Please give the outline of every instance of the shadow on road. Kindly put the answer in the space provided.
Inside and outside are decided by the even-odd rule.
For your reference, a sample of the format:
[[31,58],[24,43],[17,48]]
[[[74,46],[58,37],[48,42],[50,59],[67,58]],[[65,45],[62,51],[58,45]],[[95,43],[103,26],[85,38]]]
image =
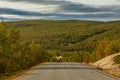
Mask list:
[[67,63],[55,62],[57,63],[53,63],[49,64],[51,63],[47,64],[42,64],[45,65],[82,65],[80,64],[76,64],[72,63],[66,64]]
[[35,68],[38,69],[45,70],[49,70],[52,69],[50,70],[57,69],[92,69],[94,68],[82,67],[42,67],[40,68]]
[[56,63],[50,64],[52,63],[48,64],[44,64],[40,67],[35,68],[35,70],[40,70],[38,69],[43,70],[52,70],[57,69],[55,70],[64,69],[94,69],[86,66],[81,66],[81,64],[75,64],[69,63],[71,64],[61,63]]

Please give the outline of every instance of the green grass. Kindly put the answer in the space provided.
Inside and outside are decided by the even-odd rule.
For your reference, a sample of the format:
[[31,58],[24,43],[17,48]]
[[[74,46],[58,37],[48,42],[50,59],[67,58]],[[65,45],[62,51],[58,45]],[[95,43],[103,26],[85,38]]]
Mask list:
[[8,78],[16,74],[21,72],[20,70],[19,72],[15,72],[9,73],[0,74],[0,80],[3,80]]

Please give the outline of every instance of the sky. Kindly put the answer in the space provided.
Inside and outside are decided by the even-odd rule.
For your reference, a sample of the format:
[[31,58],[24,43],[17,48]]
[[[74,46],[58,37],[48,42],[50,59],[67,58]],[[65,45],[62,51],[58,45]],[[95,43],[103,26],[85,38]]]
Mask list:
[[9,21],[26,20],[86,20],[103,21],[109,21],[120,20],[120,0],[0,0],[0,19],[4,18],[5,21]]

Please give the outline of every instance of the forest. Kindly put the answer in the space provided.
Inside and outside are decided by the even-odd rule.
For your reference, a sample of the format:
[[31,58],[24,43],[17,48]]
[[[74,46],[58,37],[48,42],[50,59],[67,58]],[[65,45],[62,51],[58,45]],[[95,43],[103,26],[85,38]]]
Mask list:
[[[82,62],[89,63],[94,62],[103,58],[109,55],[120,52],[120,21],[104,22],[90,21],[70,20],[27,20],[29,21],[25,21],[5,22],[1,22],[0,25],[0,75],[8,75],[9,73],[13,73],[18,71],[23,70],[40,63],[45,62],[49,62],[49,61],[53,62],[55,61],[55,57],[59,54],[63,56],[63,62]],[[118,57],[117,57],[115,62],[119,63]]]

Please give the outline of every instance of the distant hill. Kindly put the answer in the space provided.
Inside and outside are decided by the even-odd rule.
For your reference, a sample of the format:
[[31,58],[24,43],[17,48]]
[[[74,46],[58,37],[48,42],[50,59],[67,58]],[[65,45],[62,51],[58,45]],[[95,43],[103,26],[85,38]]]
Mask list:
[[108,22],[102,22],[88,21],[70,20],[58,20],[54,21],[48,20],[34,20],[30,21],[26,21],[8,22],[9,27],[10,26],[13,26],[17,28],[17,29],[21,31],[21,35],[22,35],[21,39],[24,41],[30,41],[34,39],[38,41],[38,43],[42,45],[45,49],[49,50],[54,49],[56,49],[64,51],[83,51],[92,52],[96,47],[98,45],[97,42],[103,40],[101,41],[110,40],[108,41],[116,40],[120,38],[120,21]]
[[[120,51],[119,47],[118,47],[117,51],[116,49],[111,47],[112,45],[115,47],[117,47],[119,45],[115,46],[113,45],[115,44],[119,44],[120,36],[120,21],[105,22],[89,21],[70,20],[29,20],[27,21],[21,21],[11,22],[7,22],[7,26],[10,27],[14,27],[18,30],[20,31],[21,37],[21,41],[22,41],[27,44],[31,43],[33,40],[38,44],[39,44],[46,50],[50,51],[51,53],[55,53],[54,55],[60,52],[64,55],[65,59],[64,61],[78,61],[82,62],[84,57],[84,62],[93,62],[98,60],[111,54],[116,53]],[[67,54],[65,53],[69,53],[69,55],[65,55]],[[83,57],[82,54],[85,54]],[[101,47],[101,49],[98,48]],[[70,57],[68,58],[67,58],[68,56]],[[110,47],[109,45],[110,43]],[[53,52],[51,52],[52,50]],[[115,40],[115,43],[114,42]],[[81,57],[82,56],[82,59]]]

